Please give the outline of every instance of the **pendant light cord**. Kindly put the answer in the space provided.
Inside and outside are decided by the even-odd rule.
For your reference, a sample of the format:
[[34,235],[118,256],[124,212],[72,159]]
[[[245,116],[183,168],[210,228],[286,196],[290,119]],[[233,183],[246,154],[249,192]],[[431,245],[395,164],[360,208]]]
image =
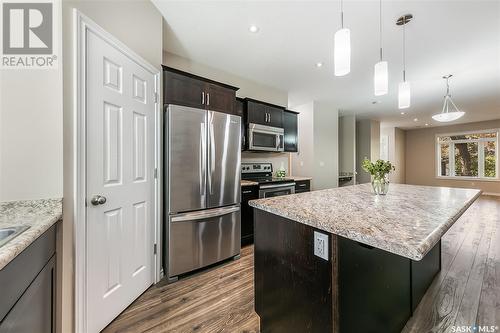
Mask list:
[[403,20],[404,20],[403,25],[403,82],[406,82],[406,58],[405,60],[406,55],[405,48],[405,27],[407,22],[406,21],[406,17],[404,17]]
[[382,40],[382,0],[380,0],[379,5],[379,32],[380,50],[380,61],[382,61],[383,57]]
[[341,27],[343,30],[344,26],[343,10],[343,0],[340,1],[341,13]]

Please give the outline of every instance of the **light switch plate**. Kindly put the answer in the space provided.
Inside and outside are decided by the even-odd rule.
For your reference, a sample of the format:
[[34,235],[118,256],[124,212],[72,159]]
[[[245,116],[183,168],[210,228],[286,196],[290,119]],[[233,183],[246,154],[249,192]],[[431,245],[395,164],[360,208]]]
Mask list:
[[315,231],[314,232],[314,255],[315,255],[323,259],[328,261],[329,259],[328,255],[329,251],[328,252],[329,247],[328,242],[328,235]]

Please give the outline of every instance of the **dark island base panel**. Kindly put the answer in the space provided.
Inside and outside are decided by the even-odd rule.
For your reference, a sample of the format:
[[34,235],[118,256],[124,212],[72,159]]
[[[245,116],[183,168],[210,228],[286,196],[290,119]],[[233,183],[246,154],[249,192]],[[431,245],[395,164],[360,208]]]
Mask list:
[[329,249],[328,261],[314,255],[314,231],[321,231],[309,226],[302,224],[259,210],[255,208],[254,227],[255,310],[260,317],[261,332],[300,332],[367,333],[374,332],[395,333],[401,331],[440,268],[441,247],[440,242],[419,262],[334,235],[328,235]]

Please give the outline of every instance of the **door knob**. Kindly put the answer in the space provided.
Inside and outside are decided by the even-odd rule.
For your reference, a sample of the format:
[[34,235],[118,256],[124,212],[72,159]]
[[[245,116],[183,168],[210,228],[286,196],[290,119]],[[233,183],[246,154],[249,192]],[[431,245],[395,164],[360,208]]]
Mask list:
[[104,204],[105,202],[106,204],[106,197],[99,195],[94,195],[91,200],[91,204],[95,206]]

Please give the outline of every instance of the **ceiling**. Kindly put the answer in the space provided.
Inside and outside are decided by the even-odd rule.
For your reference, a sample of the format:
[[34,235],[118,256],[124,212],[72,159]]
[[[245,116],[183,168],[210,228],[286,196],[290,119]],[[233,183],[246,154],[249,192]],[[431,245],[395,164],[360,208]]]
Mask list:
[[[356,114],[360,117],[380,120],[390,125],[406,128],[429,125],[442,125],[433,121],[430,116],[441,110],[445,86],[443,75],[452,73],[451,86],[452,97],[459,108],[467,112],[464,117],[454,123],[500,119],[500,1],[384,1],[382,5],[382,19],[384,58],[389,62],[389,94],[379,97],[373,96],[373,66],[379,59],[379,1],[344,0],[344,25],[351,29],[351,73],[344,77],[334,77],[333,72],[333,35],[340,26],[340,3],[336,1],[171,1],[153,0],[166,20],[165,47],[168,52],[289,92],[289,106],[299,105],[314,100],[330,104],[345,114]],[[403,116],[397,108],[397,87],[402,78],[402,29],[394,24],[398,17],[407,13],[413,14],[414,18],[408,25],[406,30],[407,52],[407,77],[412,89],[412,104]],[[250,33],[248,29],[253,23],[259,27],[259,33]],[[317,61],[325,64],[320,68],[316,68]]]

